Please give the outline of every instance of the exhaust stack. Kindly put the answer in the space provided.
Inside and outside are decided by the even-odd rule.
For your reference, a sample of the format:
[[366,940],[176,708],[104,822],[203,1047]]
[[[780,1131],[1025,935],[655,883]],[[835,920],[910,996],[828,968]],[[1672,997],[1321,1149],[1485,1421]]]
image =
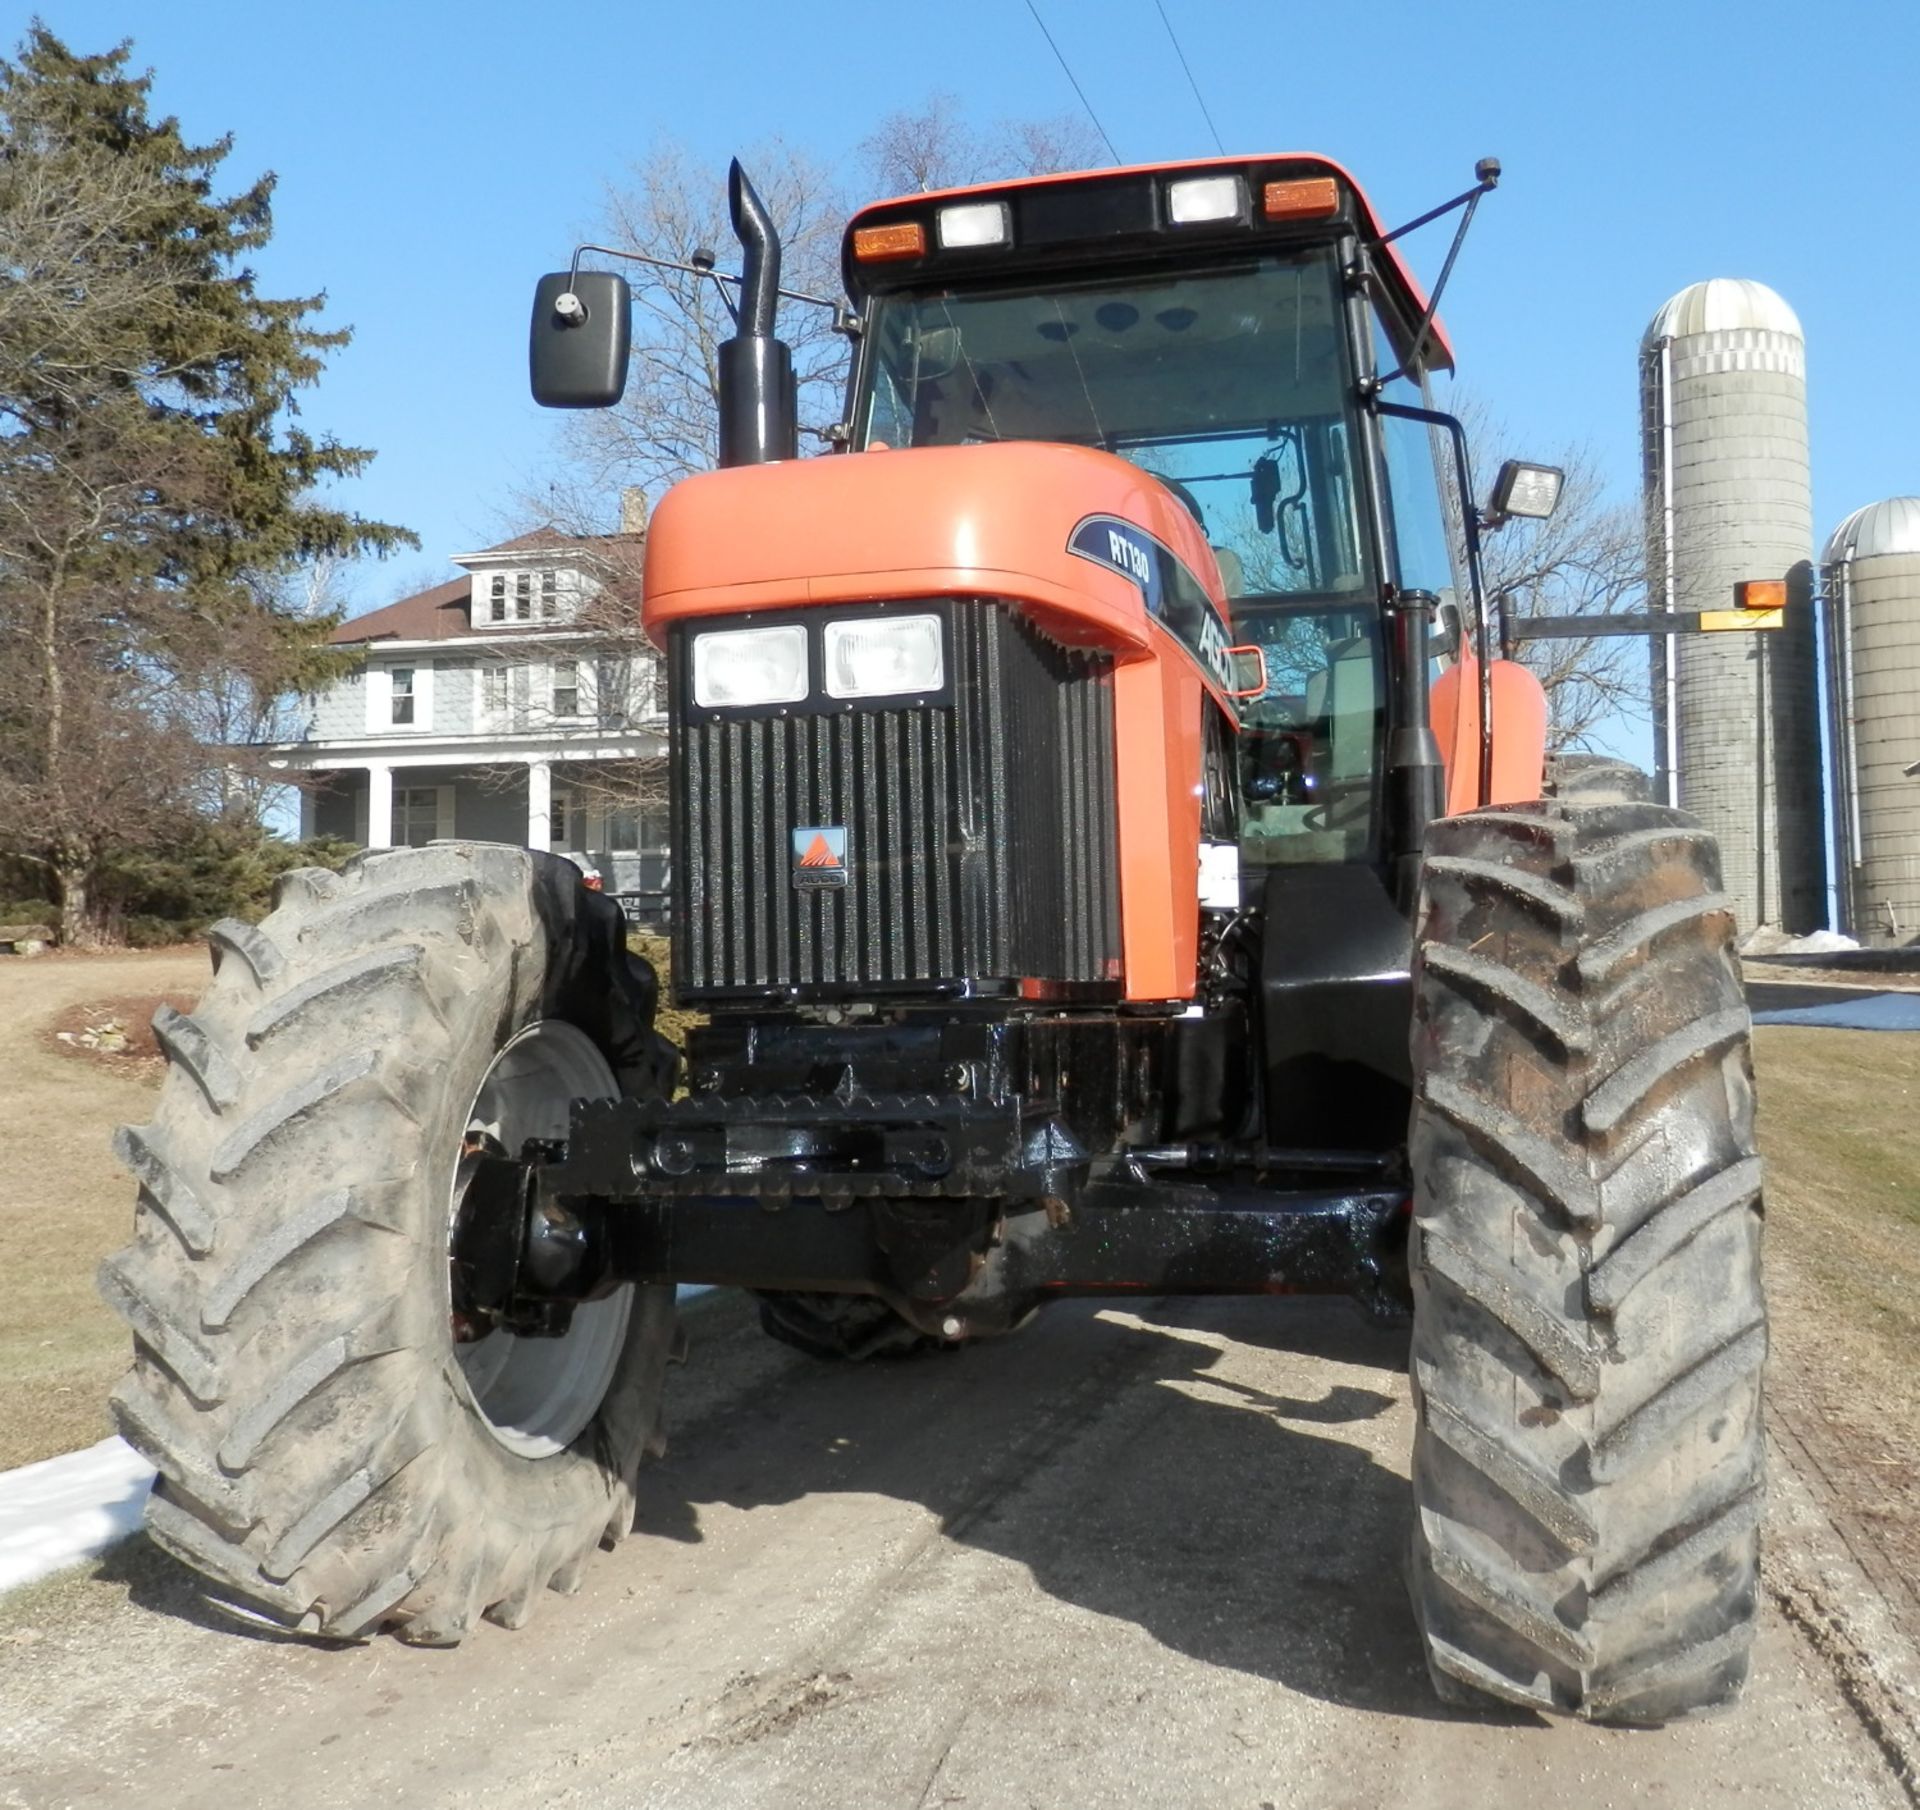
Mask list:
[[744,256],[735,336],[719,347],[719,463],[723,467],[769,462],[797,457],[797,413],[796,386],[790,349],[774,335],[781,271],[781,243],[770,214],[736,158],[729,168],[729,200],[732,223]]

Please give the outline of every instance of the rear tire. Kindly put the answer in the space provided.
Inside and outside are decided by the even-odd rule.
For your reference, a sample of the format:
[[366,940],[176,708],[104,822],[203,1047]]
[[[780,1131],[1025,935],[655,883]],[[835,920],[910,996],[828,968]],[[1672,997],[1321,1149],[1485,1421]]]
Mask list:
[[352,1638],[390,1627],[412,1642],[453,1644],[481,1613],[512,1627],[526,1620],[543,1588],[572,1589],[586,1553],[630,1530],[635,1472],[656,1431],[674,1320],[671,1288],[633,1287],[578,1311],[567,1341],[455,1342],[448,1255],[456,1171],[471,1123],[495,1121],[502,1142],[563,1133],[569,1095],[653,1091],[672,1077],[674,1054],[653,1031],[653,972],[627,955],[618,908],[582,888],[570,863],[499,845],[439,844],[360,856],[338,875],[306,869],[285,876],[265,922],[214,927],[214,980],[192,1016],[162,1010],[154,1024],[171,1066],[152,1125],[120,1131],[116,1148],[141,1183],[134,1242],[101,1265],[101,1292],[134,1330],[134,1367],[112,1397],[121,1432],[160,1472],[147,1512],[150,1535],[226,1595],[304,1632]]
[[1763,1453],[1759,1390],[1767,1335],[1759,1268],[1760,1166],[1754,1152],[1749,1023],[1713,843],[1693,820],[1661,806],[1554,802],[1481,811],[1432,826],[1419,922],[1413,1055],[1415,1502],[1411,1586],[1435,1685],[1450,1702],[1515,1704],[1609,1723],[1662,1724],[1731,1702],[1745,1680],[1755,1615]]
[[1651,802],[1653,798],[1652,784],[1644,771],[1630,762],[1611,756],[1581,753],[1550,756],[1546,763],[1546,796],[1562,802],[1592,803]]

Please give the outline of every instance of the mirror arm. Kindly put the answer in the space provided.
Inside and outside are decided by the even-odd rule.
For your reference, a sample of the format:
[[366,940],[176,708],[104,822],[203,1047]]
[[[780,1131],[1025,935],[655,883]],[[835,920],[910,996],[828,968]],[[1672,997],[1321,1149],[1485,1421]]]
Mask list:
[[[737,275],[719,272],[710,265],[691,261],[665,259],[626,249],[597,244],[583,244],[575,248],[570,265],[569,283],[577,279],[581,257],[589,252],[620,258],[658,268],[711,278],[717,286],[732,285],[737,289],[743,279]],[[776,292],[781,298],[819,307],[835,315],[834,330],[850,333],[858,333],[858,319],[845,301],[835,301],[810,293],[778,288]],[[722,287],[721,294],[737,323],[739,312]]]
[[1381,247],[1459,207],[1464,210],[1431,296],[1414,335],[1408,353],[1394,373],[1372,380],[1376,392],[1414,370],[1418,365],[1456,261],[1481,199],[1499,184],[1501,168],[1498,158],[1482,158],[1475,166],[1476,182],[1471,189],[1371,243]]

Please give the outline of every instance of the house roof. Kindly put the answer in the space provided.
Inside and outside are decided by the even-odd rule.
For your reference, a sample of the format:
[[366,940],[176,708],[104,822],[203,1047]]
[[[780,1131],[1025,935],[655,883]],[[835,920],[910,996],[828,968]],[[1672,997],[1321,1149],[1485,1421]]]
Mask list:
[[503,542],[474,553],[457,556],[456,563],[518,553],[549,552],[568,554],[611,554],[617,556],[644,545],[644,533],[574,534],[547,523]]
[[[488,623],[477,631],[470,614],[474,579],[468,573],[347,620],[328,636],[331,645],[350,646],[381,640],[414,641],[452,640],[483,632],[487,635],[552,633],[556,624],[541,622]],[[482,554],[463,556],[470,559],[506,553],[554,551],[597,553],[634,548],[645,542],[642,534],[570,535],[548,524],[484,550]]]
[[472,578],[465,575],[346,621],[328,636],[332,645],[350,645],[379,640],[443,640],[467,635],[472,632],[469,618]]

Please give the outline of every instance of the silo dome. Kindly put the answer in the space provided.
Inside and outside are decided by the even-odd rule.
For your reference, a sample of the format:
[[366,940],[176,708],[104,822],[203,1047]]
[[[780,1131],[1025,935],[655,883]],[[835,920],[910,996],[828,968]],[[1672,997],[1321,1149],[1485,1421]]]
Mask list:
[[1920,554],[1920,497],[1895,497],[1863,507],[1849,515],[1832,534],[1823,553],[1823,564],[1834,565],[1848,558],[1863,560],[1887,556],[1906,556]]
[[1655,315],[1643,339],[1642,346],[1651,346],[1666,338],[1680,338],[1705,333],[1749,329],[1783,334],[1805,339],[1799,319],[1788,303],[1767,285],[1748,279],[1715,278],[1688,286],[1668,300]]

